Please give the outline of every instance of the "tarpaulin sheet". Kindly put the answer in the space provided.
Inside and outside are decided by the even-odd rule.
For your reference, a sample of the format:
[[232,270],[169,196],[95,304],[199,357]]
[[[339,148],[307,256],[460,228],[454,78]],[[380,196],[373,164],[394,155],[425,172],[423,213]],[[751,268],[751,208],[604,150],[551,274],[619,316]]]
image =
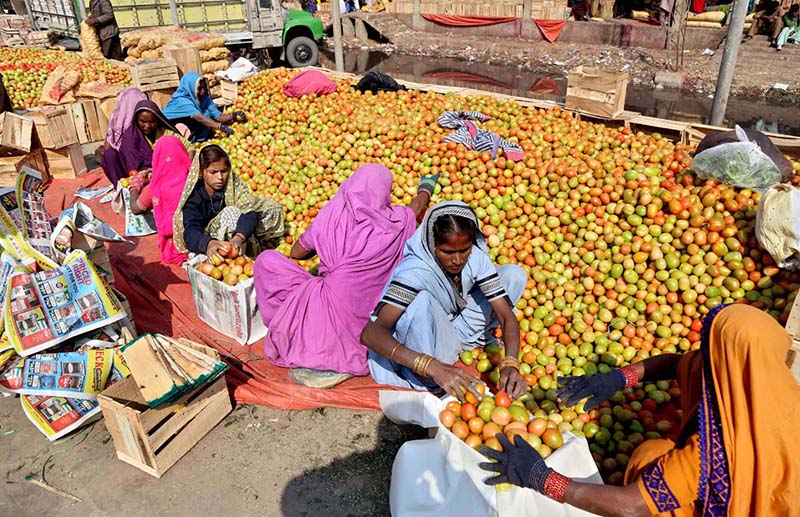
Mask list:
[[550,42],[555,42],[566,24],[566,20],[556,20],[534,19],[534,21],[546,40]]
[[[258,404],[283,409],[311,409],[321,407],[332,407],[379,410],[378,389],[392,389],[374,383],[370,377],[353,378],[332,389],[314,389],[294,384],[289,377],[287,369],[274,366],[263,357],[261,342],[247,347],[215,331],[198,318],[194,304],[190,285],[185,271],[177,266],[160,264],[156,234],[144,237],[133,238],[134,244],[112,243],[108,247],[117,289],[127,297],[139,332],[155,332],[205,343],[217,349],[231,366],[227,376],[238,402]],[[79,186],[94,187],[109,185],[102,170],[98,169],[76,179],[61,179],[53,181],[45,193],[46,209],[51,216],[58,216],[62,210],[75,202],[74,192]],[[84,202],[91,207],[95,215],[119,231],[124,227],[124,218],[113,211],[110,203],[102,204],[96,199]]]
[[517,17],[494,17],[472,16],[450,15],[422,14],[422,18],[443,25],[452,26],[469,27],[484,26],[515,21]]

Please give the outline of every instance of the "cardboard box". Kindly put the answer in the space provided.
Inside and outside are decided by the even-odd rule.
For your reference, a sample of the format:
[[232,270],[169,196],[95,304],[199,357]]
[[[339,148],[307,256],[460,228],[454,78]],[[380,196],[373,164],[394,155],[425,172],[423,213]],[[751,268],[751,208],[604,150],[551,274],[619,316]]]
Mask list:
[[89,143],[93,142],[104,141],[106,137],[108,129],[108,119],[103,111],[99,108],[99,102],[95,100],[82,100],[67,106],[70,111],[79,143]]
[[607,72],[593,68],[580,66],[568,72],[568,84],[566,98],[566,107],[570,110],[613,118],[621,114],[624,110],[627,86],[629,76],[627,72]]
[[194,47],[187,43],[166,44],[162,48],[164,58],[173,60],[177,65],[179,76],[182,76],[189,72],[196,72],[202,74],[202,67],[199,49]]
[[71,111],[63,106],[56,106],[54,107],[45,107],[37,108],[28,112],[24,116],[33,121],[39,141],[42,147],[46,149],[62,149],[66,147],[79,142],[72,116]]
[[234,286],[230,286],[201,273],[195,269],[197,265],[206,260],[205,255],[199,255],[187,263],[186,267],[198,316],[215,330],[232,338],[241,344],[248,344],[253,343],[263,338],[267,331],[257,307],[256,296],[253,278],[249,279]]
[[177,88],[179,84],[178,68],[174,60],[162,59],[142,60],[131,66],[131,74],[134,85],[144,92],[169,88]]
[[224,375],[209,386],[196,390],[181,397],[173,403],[167,403],[155,408],[148,407],[133,377],[129,376],[103,391],[98,397],[107,428],[112,438],[119,459],[155,477],[159,478],[233,410]]
[[0,156],[29,153],[35,144],[34,125],[32,121],[23,117],[10,112],[0,113]]
[[87,172],[87,166],[80,143],[75,143],[60,149],[45,149],[49,170],[50,178],[72,178],[77,177]]
[[791,348],[787,357],[787,365],[798,384],[800,384],[800,296],[797,296],[794,301],[785,326],[786,330],[792,338]]

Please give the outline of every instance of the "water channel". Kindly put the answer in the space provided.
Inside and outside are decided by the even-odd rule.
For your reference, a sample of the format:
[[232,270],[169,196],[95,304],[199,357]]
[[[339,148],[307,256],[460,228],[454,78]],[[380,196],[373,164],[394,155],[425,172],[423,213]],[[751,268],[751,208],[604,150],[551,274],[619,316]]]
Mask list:
[[[345,50],[345,72],[361,74],[375,68],[398,79],[419,82],[472,88],[510,95],[547,100],[563,103],[566,90],[566,77],[550,73],[522,70],[512,66],[488,65],[459,59],[422,57],[365,50]],[[660,90],[630,84],[627,91],[626,110],[657,118],[707,124],[713,98],[668,89]],[[726,125],[731,127],[736,123],[745,128],[800,136],[800,109],[733,97],[729,100],[726,116]],[[326,50],[321,53],[320,65],[334,69],[333,55]]]

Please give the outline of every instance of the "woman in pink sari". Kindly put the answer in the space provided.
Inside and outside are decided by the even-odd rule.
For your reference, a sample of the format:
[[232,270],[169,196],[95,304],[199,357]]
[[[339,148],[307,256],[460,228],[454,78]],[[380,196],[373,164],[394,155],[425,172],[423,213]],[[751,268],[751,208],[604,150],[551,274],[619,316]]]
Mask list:
[[182,264],[189,255],[178,252],[172,240],[173,230],[173,218],[178,206],[192,162],[186,148],[179,138],[168,134],[158,139],[153,150],[153,163],[152,177],[149,184],[145,186],[146,175],[140,174],[131,179],[131,209],[133,213],[143,213],[152,208],[157,228],[158,244],[161,254],[161,263],[166,264]]
[[314,276],[277,251],[265,251],[256,259],[254,276],[259,309],[269,330],[264,345],[265,356],[275,365],[293,368],[290,374],[296,383],[314,387],[330,387],[353,375],[368,375],[367,351],[359,341],[359,336],[391,273],[402,257],[404,244],[415,230],[415,220],[427,206],[439,175],[423,177],[416,197],[408,207],[391,206],[392,174],[384,165],[370,164],[361,167],[342,184],[338,192],[319,213],[312,224],[291,249],[291,258],[304,261],[316,255],[320,257],[319,276]]

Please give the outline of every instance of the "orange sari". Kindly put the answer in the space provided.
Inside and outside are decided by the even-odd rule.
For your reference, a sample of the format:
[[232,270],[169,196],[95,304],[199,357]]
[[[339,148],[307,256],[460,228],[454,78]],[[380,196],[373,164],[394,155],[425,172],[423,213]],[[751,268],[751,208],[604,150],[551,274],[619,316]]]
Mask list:
[[696,420],[697,430],[689,434],[679,447],[669,440],[647,441],[635,451],[628,465],[625,483],[636,483],[651,512],[655,514],[719,516],[800,516],[800,448],[793,434],[800,423],[800,388],[785,365],[791,339],[775,320],[761,310],[738,304],[714,309],[704,322],[701,350],[687,354],[680,360],[678,378],[681,389],[681,404],[684,410],[684,429]]

